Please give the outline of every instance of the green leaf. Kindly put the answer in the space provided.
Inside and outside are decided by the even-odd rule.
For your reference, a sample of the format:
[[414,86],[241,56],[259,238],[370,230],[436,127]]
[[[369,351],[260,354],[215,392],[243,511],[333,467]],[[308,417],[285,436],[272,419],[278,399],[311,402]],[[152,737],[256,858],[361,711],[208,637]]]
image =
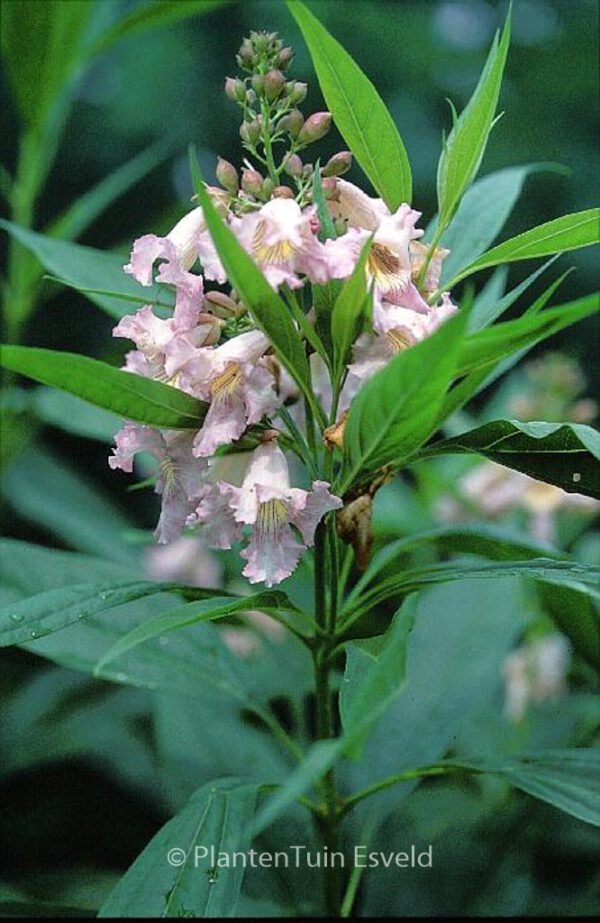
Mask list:
[[487,175],[474,183],[464,196],[450,224],[441,237],[441,245],[451,251],[442,265],[441,285],[445,286],[447,280],[477,258],[492,244],[502,229],[521,193],[526,178],[532,173],[553,166],[542,164],[530,164],[522,166],[506,168]]
[[115,414],[94,406],[71,394],[44,387],[28,391],[30,406],[37,418],[44,423],[78,436],[103,442],[112,442],[115,434],[122,426],[122,419]]
[[340,694],[340,712],[346,741],[345,750],[350,756],[357,758],[361,755],[366,739],[374,726],[401,692],[406,681],[406,660],[408,639],[413,627],[416,614],[416,597],[408,599],[394,617],[390,626],[383,636],[359,642],[351,642],[346,645],[346,666]]
[[0,609],[0,648],[42,638],[103,610],[122,605],[132,600],[164,592],[170,585],[130,580],[122,583],[106,582],[89,582],[74,584],[65,588],[48,590]]
[[6,503],[24,519],[44,528],[51,536],[57,537],[76,549],[120,562],[137,564],[140,550],[124,543],[124,535],[132,526],[112,500],[76,470],[38,447],[23,453],[2,478],[2,491]]
[[319,162],[316,163],[313,177],[312,198],[317,211],[317,215],[320,224],[319,239],[324,240],[337,238],[334,224],[327,205],[322,186]]
[[550,751],[518,755],[497,766],[459,761],[448,761],[445,765],[455,765],[500,776],[515,787],[572,815],[587,823],[600,827],[600,750],[582,748]]
[[[458,360],[458,375],[464,375],[496,362],[526,347],[530,347],[555,334],[566,327],[598,312],[598,294],[592,294],[572,302],[542,311],[534,310],[517,319],[497,324],[472,334],[465,339]],[[548,300],[562,280],[558,280],[549,287],[543,297]]]
[[299,26],[309,49],[323,95],[338,129],[374,187],[392,212],[404,202],[410,203],[412,198],[412,182],[409,161],[401,138],[386,107],[374,86],[344,49],[328,32],[300,0],[288,0],[288,7]]
[[26,229],[10,222],[0,220],[0,226],[30,251],[50,273],[56,276],[64,283],[89,296],[90,300],[101,308],[112,318],[119,319],[132,311],[132,303],[141,305],[157,303],[159,295],[164,306],[172,303],[171,293],[156,286],[145,289],[122,270],[126,259],[117,254],[97,250],[62,240],[58,240]]
[[240,598],[229,596],[215,596],[205,600],[196,601],[168,611],[144,622],[125,635],[107,652],[99,663],[96,672],[100,675],[107,664],[138,645],[144,642],[178,629],[201,622],[213,620],[250,610],[258,610],[264,612],[294,609],[285,593],[278,591],[265,591]]
[[599,614],[598,606],[593,599],[569,586],[561,586],[539,582],[536,587],[544,609],[562,632],[568,637],[574,651],[596,669],[600,669],[600,647]]
[[318,404],[311,387],[308,363],[302,342],[289,313],[287,306],[272,288],[256,264],[243,248],[233,233],[223,222],[215,209],[202,181],[193,151],[191,157],[194,182],[200,205],[202,206],[206,223],[229,280],[249,310],[257,325],[269,338],[277,356],[296,381],[313,408],[317,410]]
[[363,386],[351,406],[344,437],[344,467],[341,487],[338,492],[345,492],[359,475],[369,473],[387,465],[394,465],[412,453],[427,440],[435,429],[438,416],[446,390],[454,374],[465,323],[464,311],[442,325],[431,337],[402,352]]
[[348,637],[347,631],[363,614],[390,598],[407,595],[433,585],[470,579],[494,579],[501,576],[524,577],[571,585],[575,583],[580,584],[585,591],[600,598],[598,583],[600,568],[568,560],[557,560],[542,558],[533,558],[525,561],[480,562],[467,559],[438,563],[409,569],[376,582],[374,587],[365,589],[363,593],[346,601],[342,610],[342,621],[343,637]]
[[227,0],[146,0],[108,29],[98,40],[93,48],[93,54],[101,53],[121,38],[159,27],[168,26],[197,15],[208,13],[217,8],[224,5]]
[[[242,862],[215,868],[208,851],[212,845],[218,858],[219,853],[247,852],[251,844],[250,827],[260,786],[256,783],[231,778],[215,780],[201,787],[190,800],[187,806],[164,826],[153,838],[109,896],[99,912],[99,918],[116,917],[233,917],[240,893],[245,870]],[[178,856],[184,858],[181,865],[170,864],[168,857],[180,849]]]
[[73,202],[64,213],[49,225],[46,230],[47,235],[65,240],[72,240],[80,236],[106,208],[142,179],[170,155],[173,150],[173,143],[169,140],[162,139],[147,148],[119,167]]
[[496,35],[478,84],[468,104],[455,123],[444,145],[437,172],[437,190],[439,213],[438,226],[440,230],[446,227],[453,216],[463,195],[474,179],[479,169],[493,124],[510,40],[510,10],[499,42]]
[[206,410],[206,405],[181,391],[160,382],[123,371],[92,358],[75,354],[38,348],[7,345],[0,347],[0,365],[12,371],[29,377],[43,384],[64,390],[125,418],[167,429],[198,429],[202,424]]
[[361,317],[364,313],[367,296],[367,285],[366,266],[372,243],[368,240],[362,249],[360,256],[350,277],[346,280],[334,305],[331,317],[331,336],[333,345],[336,380],[340,378],[343,373],[350,349],[356,338]]
[[564,216],[545,223],[503,242],[485,253],[444,284],[449,289],[468,276],[483,269],[505,263],[542,257],[574,250],[589,246],[599,242],[600,209],[596,208]]
[[569,423],[522,422],[511,420],[496,420],[460,435],[431,445],[421,452],[421,458],[442,454],[462,454],[476,453],[535,478],[557,486],[568,492],[585,494],[600,500],[600,434],[589,426]]
[[[556,254],[532,273],[522,282],[505,294],[496,297],[495,292],[500,280],[505,281],[508,273],[507,267],[499,267],[494,273],[480,294],[475,299],[467,323],[467,329],[468,333],[474,333],[489,326],[511,307],[537,279],[543,273],[559,258]],[[493,284],[494,280],[498,280]]]
[[2,52],[12,91],[24,121],[31,126],[38,126],[48,119],[54,104],[74,74],[82,55],[83,40],[94,6],[86,0],[56,0],[40,4],[37,0],[5,0],[2,15]]

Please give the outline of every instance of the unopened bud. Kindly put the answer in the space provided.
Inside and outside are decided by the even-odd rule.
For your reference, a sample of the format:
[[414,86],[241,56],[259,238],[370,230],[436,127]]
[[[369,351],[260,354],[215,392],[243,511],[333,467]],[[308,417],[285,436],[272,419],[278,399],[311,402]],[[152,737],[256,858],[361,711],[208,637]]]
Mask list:
[[284,185],[279,185],[273,189],[272,197],[278,198],[294,199],[294,194],[293,190],[289,187]]
[[308,86],[307,84],[299,81],[294,81],[288,92],[292,103],[297,104],[301,103],[306,98]]
[[311,115],[305,122],[299,135],[299,141],[306,144],[311,143],[320,139],[326,135],[331,125],[332,115],[328,112],[319,112]]
[[348,228],[347,222],[344,218],[338,217],[334,219],[334,226],[337,236],[341,236],[346,233]]
[[278,56],[278,64],[280,68],[285,69],[289,66],[294,56],[293,48],[289,47],[286,47],[281,49]]
[[297,138],[304,124],[304,118],[299,109],[293,109],[282,118],[278,124],[278,128],[289,133],[292,138]]
[[233,195],[236,195],[239,189],[239,178],[238,173],[234,166],[229,162],[219,156],[216,171],[216,177],[221,186]]
[[274,182],[268,177],[264,181],[262,187],[262,191],[261,198],[265,199],[269,199],[273,193],[275,186]]
[[237,62],[242,69],[251,70],[253,65],[255,62],[255,55],[253,45],[248,39],[244,39],[236,57]]
[[241,182],[242,188],[246,193],[256,197],[260,197],[262,192],[263,184],[263,178],[258,171],[251,169],[243,169]]
[[205,300],[208,310],[217,317],[227,320],[237,315],[239,308],[235,301],[227,295],[218,291],[212,291],[205,294]]
[[292,177],[301,177],[303,170],[303,164],[301,159],[298,154],[294,154],[289,157],[285,163],[284,170],[286,174]]
[[341,151],[332,156],[322,170],[321,173],[323,177],[334,177],[342,175],[348,171],[352,165],[352,155],[350,151]]
[[221,325],[218,319],[211,314],[206,313],[202,313],[198,316],[192,337],[194,346],[198,347],[215,345],[219,341],[221,334]]
[[264,91],[266,96],[269,101],[273,101],[281,95],[285,85],[285,79],[281,71],[274,69],[267,73],[264,78]]
[[312,164],[307,163],[303,167],[302,174],[304,178],[308,178],[311,177],[314,171],[314,168]]
[[254,74],[251,79],[252,86],[255,91],[258,95],[262,95],[265,90],[265,79],[264,75],[258,74]]
[[227,77],[225,81],[225,93],[230,100],[236,102],[243,102],[246,95],[246,88],[244,82],[236,78]]
[[261,128],[259,120],[255,119],[250,122],[243,122],[239,130],[242,141],[251,145],[255,145],[259,140],[261,132]]

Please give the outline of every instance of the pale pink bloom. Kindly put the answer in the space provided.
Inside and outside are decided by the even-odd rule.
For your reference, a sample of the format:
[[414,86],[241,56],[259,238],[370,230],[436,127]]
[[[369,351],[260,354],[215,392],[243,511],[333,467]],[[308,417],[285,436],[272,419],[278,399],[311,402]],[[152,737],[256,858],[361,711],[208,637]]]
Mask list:
[[285,283],[291,288],[298,288],[303,284],[299,276],[307,276],[312,283],[324,283],[330,280],[336,267],[329,258],[327,250],[315,234],[314,209],[309,208],[302,211],[298,203],[291,199],[275,198],[264,205],[260,210],[233,220],[232,227],[243,246],[253,257],[272,286],[278,288]]
[[181,386],[201,399],[211,403],[203,425],[194,440],[194,453],[199,456],[211,456],[219,446],[230,443],[240,437],[248,425],[259,422],[263,416],[273,413],[279,405],[280,401],[274,389],[274,378],[261,358],[270,345],[268,338],[259,331],[254,330],[238,335],[216,348],[207,347],[196,350],[186,361],[185,369],[181,373]]
[[[241,527],[247,525],[253,527],[248,545],[240,554],[248,561],[243,571],[251,583],[264,582],[268,587],[278,583],[293,573],[304,550],[313,544],[316,526],[326,512],[342,507],[342,501],[328,492],[329,484],[322,481],[314,481],[311,491],[291,487],[288,464],[284,454],[274,441],[255,449],[241,488],[222,481],[216,485],[219,495],[203,496],[196,513],[198,523],[209,522],[218,514],[221,518],[221,547],[228,547],[239,538]],[[300,532],[301,540],[293,533],[292,525]]]
[[361,188],[346,180],[337,177],[335,198],[328,201],[328,207],[333,218],[341,218],[347,222],[348,227],[375,231],[382,219],[390,214],[389,210],[381,198],[370,198]]
[[532,643],[519,647],[504,660],[503,673],[505,688],[505,699],[504,712],[507,718],[516,724],[523,718],[532,702],[540,703],[547,700],[557,700],[567,693],[566,677],[570,660],[570,646],[568,640],[562,635],[557,634],[544,637]]
[[[422,286],[424,292],[429,295],[435,292],[439,289],[442,266],[444,260],[450,251],[444,248],[437,246],[429,263]],[[415,281],[419,276],[430,249],[429,245],[421,243],[419,240],[411,240],[409,247],[412,277]]]
[[214,342],[220,337],[220,324],[212,315],[201,314],[199,305],[194,309],[189,301],[184,308],[176,308],[173,316],[166,319],[157,318],[150,306],[145,306],[134,314],[123,317],[113,330],[113,336],[130,338],[136,345],[139,350],[128,353],[125,369],[145,376],[159,379],[177,385],[177,374],[193,355],[198,347]]
[[145,569],[151,578],[158,581],[172,581],[192,586],[218,589],[222,584],[222,567],[216,555],[211,552],[204,541],[200,536],[182,535],[167,546],[152,546],[147,550],[145,558]]
[[[167,260],[167,268],[162,267],[156,281],[170,283],[193,291],[195,279],[199,278],[188,272],[199,258],[207,278],[223,284],[226,280],[226,275],[217,255],[205,222],[202,209],[198,207],[187,213],[164,238],[153,234],[145,235],[135,241],[129,263],[124,266],[124,271],[133,276],[141,285],[148,286],[152,285],[154,263],[159,259]],[[179,281],[175,282],[174,277],[178,277]]]
[[583,513],[593,513],[600,509],[600,503],[592,498],[578,494],[567,492],[556,486],[532,478],[527,475],[492,462],[485,462],[473,469],[464,477],[460,485],[461,493],[482,512],[491,517],[498,517],[513,509],[524,508],[530,515],[529,531],[539,542],[552,543],[555,538],[555,514],[562,509],[579,510]]
[[436,307],[427,307],[427,313],[418,313],[406,307],[402,307],[376,297],[373,306],[373,334],[363,333],[356,342],[353,351],[353,360],[348,369],[348,377],[344,391],[345,404],[351,399],[361,383],[370,378],[400,352],[433,334],[441,324],[457,310],[445,292],[441,304]]
[[134,456],[140,452],[148,452],[156,459],[160,473],[154,490],[162,496],[161,514],[154,536],[160,544],[171,542],[181,534],[188,517],[193,511],[202,493],[207,465],[204,460],[195,458],[192,453],[193,433],[173,431],[163,431],[147,426],[129,422],[115,435],[116,446],[109,460],[109,466],[113,469],[119,469],[132,473]]

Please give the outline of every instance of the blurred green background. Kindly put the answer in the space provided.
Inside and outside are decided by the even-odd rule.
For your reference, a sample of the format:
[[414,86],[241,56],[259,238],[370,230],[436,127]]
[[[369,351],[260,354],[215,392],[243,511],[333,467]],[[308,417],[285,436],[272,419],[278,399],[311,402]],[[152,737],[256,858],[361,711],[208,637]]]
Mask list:
[[[165,137],[172,146],[172,156],[111,207],[86,232],[80,242],[127,252],[134,236],[167,231],[190,204],[187,143],[195,141],[205,176],[213,178],[217,153],[239,166],[238,111],[222,94],[224,77],[235,72],[234,56],[242,37],[252,29],[278,30],[297,52],[292,75],[310,82],[305,112],[324,108],[306,50],[282,0],[243,0],[161,30],[128,37],[95,61],[76,85],[74,102],[46,188],[37,206],[36,227],[40,229],[81,193],[151,143]],[[505,114],[492,133],[481,175],[505,166],[550,161],[565,166],[571,175],[545,171],[531,176],[503,235],[508,236],[557,216],[595,205],[598,195],[598,3],[594,0],[515,0],[512,44],[500,104]],[[494,31],[506,15],[507,3],[482,0],[320,0],[310,6],[370,76],[394,115],[411,159],[415,184],[414,206],[424,212],[423,225],[435,213],[435,175],[443,128],[450,126],[449,96],[460,111],[473,91]],[[34,881],[31,893],[93,907],[113,873],[124,869],[165,818],[152,786],[134,788],[126,765],[120,779],[101,762],[73,757],[69,761],[10,775],[0,782],[4,813],[0,860],[10,879]],[[27,326],[23,342],[117,359],[125,345],[110,338],[111,320],[79,294],[45,283],[46,301]],[[579,880],[587,885],[591,875],[589,842],[567,821],[538,806],[532,812],[574,843],[568,868],[559,849],[547,857],[543,840],[534,845],[538,912],[588,912],[592,898],[574,903]],[[153,527],[157,509],[148,492],[124,493],[125,480],[108,472],[106,446],[45,429],[44,444],[110,495],[116,509],[127,510],[139,528]],[[580,359],[593,394],[600,382],[595,321],[586,321],[547,345]],[[557,300],[567,301],[598,288],[600,269],[592,248],[560,258],[559,267],[576,266]],[[7,650],[0,657],[0,692],[35,679],[48,666],[28,653]],[[5,82],[0,86],[3,112],[2,161],[11,173],[16,159],[19,125]],[[69,545],[34,517],[10,513],[8,535],[37,542]],[[144,694],[127,691],[126,709],[142,735],[148,734]],[[457,884],[451,895],[440,892],[435,912],[457,912],[467,899]],[[112,18],[137,5],[127,0],[100,0],[97,15]],[[64,885],[61,876],[72,866],[85,869],[79,888]],[[324,156],[343,146],[333,132],[322,147]],[[487,869],[480,869],[470,882],[471,890],[483,886]],[[40,676],[40,686],[30,691],[41,699],[50,693]],[[96,683],[98,701],[107,695],[107,684]],[[74,680],[68,699],[76,702],[80,686]],[[11,748],[10,724],[0,746]],[[508,278],[522,278],[526,271],[518,267]],[[357,168],[349,178],[361,180]]]

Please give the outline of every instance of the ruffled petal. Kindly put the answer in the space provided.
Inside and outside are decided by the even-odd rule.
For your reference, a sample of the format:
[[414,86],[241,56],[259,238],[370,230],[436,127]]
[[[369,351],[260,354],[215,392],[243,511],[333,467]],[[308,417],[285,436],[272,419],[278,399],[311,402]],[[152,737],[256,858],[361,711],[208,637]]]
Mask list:
[[308,492],[300,489],[293,489],[289,491],[290,497],[289,514],[290,520],[300,531],[307,546],[311,546],[314,542],[314,535],[317,526],[325,514],[332,510],[341,508],[343,504],[340,498],[329,492],[330,483],[322,481],[315,481],[312,485],[312,490]]

